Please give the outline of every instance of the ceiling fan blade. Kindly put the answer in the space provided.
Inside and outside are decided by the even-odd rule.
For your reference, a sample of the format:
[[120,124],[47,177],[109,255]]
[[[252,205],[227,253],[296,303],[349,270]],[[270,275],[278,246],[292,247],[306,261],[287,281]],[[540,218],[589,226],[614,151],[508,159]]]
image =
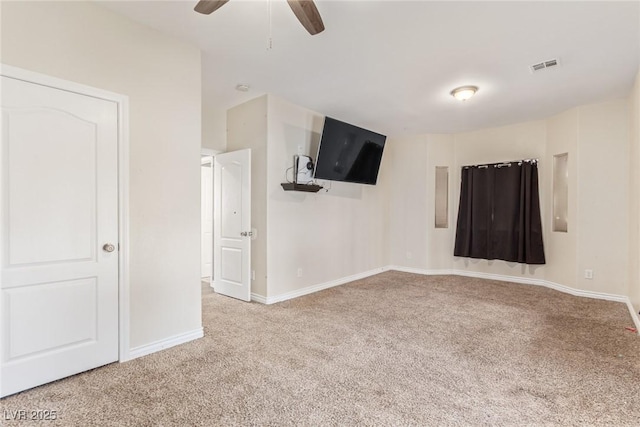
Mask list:
[[325,28],[321,17],[313,1],[314,0],[286,0],[297,18],[307,31],[312,35],[322,32]]
[[230,0],[200,0],[197,4],[194,9],[195,11],[206,15],[210,14],[228,2]]

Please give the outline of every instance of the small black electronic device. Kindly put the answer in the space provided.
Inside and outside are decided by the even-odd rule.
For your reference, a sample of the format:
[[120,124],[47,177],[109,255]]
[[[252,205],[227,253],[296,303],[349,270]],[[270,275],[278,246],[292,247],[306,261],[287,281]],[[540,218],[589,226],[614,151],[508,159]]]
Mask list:
[[294,182],[297,184],[309,184],[313,182],[313,172],[314,166],[311,157],[304,155],[295,155],[294,158]]

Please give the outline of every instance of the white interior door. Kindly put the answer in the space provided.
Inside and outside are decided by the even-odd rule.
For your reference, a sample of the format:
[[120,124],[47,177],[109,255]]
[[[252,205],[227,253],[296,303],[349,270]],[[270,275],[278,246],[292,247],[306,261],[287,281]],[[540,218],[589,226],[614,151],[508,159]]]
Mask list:
[[209,156],[202,158],[201,169],[201,278],[211,278],[213,267],[213,158]]
[[215,292],[250,302],[251,257],[251,150],[246,149],[228,153],[219,154],[214,157],[214,266],[213,284]]
[[117,103],[93,97],[2,76],[1,206],[0,210],[1,240],[0,250],[1,290],[0,340],[1,346],[0,395],[4,396],[118,360],[118,116]]

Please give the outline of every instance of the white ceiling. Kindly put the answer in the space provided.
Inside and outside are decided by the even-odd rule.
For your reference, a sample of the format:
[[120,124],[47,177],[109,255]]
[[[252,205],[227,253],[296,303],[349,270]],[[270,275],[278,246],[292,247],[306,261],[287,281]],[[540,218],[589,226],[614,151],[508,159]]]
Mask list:
[[[323,33],[311,37],[299,23],[284,0],[271,0],[271,32],[268,1],[232,0],[210,16],[193,12],[196,0],[176,1],[123,1],[102,3],[110,9],[202,48],[203,74],[203,101],[208,107],[225,109],[265,93],[271,93],[323,114],[389,135],[460,132],[543,118],[575,106],[628,96],[639,67],[640,53],[640,1],[511,2],[405,1],[315,1],[326,27]],[[475,97],[463,103],[452,98],[448,92],[459,85],[477,85],[480,89]],[[552,58],[559,58],[562,66],[532,74],[527,66]],[[234,89],[237,83],[251,84],[250,92],[242,93]],[[270,36],[273,48],[268,49]]]

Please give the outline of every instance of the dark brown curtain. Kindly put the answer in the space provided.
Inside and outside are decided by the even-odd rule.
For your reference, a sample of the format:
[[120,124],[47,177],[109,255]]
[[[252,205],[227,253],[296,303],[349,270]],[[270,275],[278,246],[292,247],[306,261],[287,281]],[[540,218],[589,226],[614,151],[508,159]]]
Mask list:
[[454,255],[461,257],[479,258],[491,260],[495,259],[528,264],[545,264],[545,259],[542,236],[542,228],[539,203],[538,174],[537,161],[523,161],[500,164],[463,167]]

